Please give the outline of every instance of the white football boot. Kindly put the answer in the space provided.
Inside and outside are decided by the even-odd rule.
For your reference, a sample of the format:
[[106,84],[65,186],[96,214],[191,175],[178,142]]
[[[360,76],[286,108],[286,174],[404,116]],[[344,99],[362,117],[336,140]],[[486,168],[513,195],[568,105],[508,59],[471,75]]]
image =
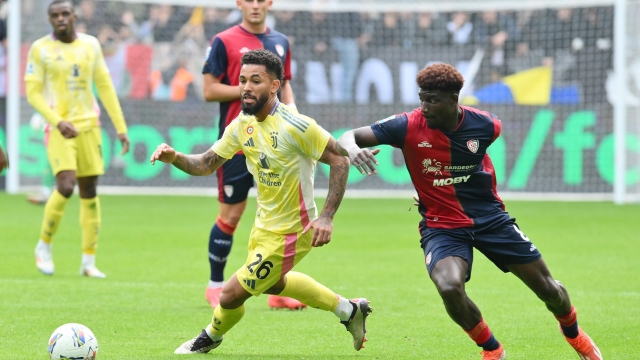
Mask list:
[[80,269],[80,275],[88,277],[99,278],[106,278],[106,275],[102,272],[93,264],[85,265],[83,264]]
[[212,350],[216,348],[221,344],[222,340],[215,341],[210,338],[205,329],[200,334],[192,339],[184,343],[173,352],[176,354],[188,354],[207,353]]
[[51,248],[52,246],[43,242],[44,241],[40,240],[37,245],[35,249],[36,265],[39,271],[46,275],[53,275],[54,271],[54,264],[52,260]]
[[95,263],[95,255],[91,255],[83,254],[81,263],[80,274],[82,276],[97,278],[106,278],[106,275],[96,268]]
[[369,300],[362,298],[357,299],[353,299],[349,302],[353,305],[353,310],[349,320],[341,322],[352,335],[353,339],[353,345],[355,350],[358,351],[364,348],[364,342],[366,342],[366,319],[373,310],[369,305]]

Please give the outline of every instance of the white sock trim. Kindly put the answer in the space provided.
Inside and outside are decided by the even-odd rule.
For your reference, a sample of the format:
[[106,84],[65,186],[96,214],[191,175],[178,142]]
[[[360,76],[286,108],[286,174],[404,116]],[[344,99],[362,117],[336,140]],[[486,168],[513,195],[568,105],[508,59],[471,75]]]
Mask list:
[[210,323],[206,328],[205,326],[205,330],[208,336],[214,341],[219,341],[223,339],[223,335],[216,335],[212,333],[212,328],[211,330],[212,325]]
[[224,281],[220,282],[211,281],[211,279],[208,284],[208,287],[211,288],[218,288],[222,287],[225,283]]
[[43,249],[44,249],[50,252],[51,251],[52,243],[47,244],[41,239],[39,239],[37,246],[38,248]]
[[347,321],[350,319],[351,315],[353,312],[353,306],[351,302],[345,298],[341,297],[340,297],[338,305],[334,311],[333,312],[335,315],[339,317],[341,321]]
[[95,266],[95,255],[91,255],[83,254],[82,257],[82,263],[83,267],[94,266]]

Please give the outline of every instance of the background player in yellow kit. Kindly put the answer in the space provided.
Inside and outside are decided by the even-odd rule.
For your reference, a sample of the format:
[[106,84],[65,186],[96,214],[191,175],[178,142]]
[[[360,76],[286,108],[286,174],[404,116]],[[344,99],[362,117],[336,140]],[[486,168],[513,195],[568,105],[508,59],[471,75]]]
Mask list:
[[[352,335],[354,348],[360,350],[365,339],[365,320],[371,310],[366,299],[346,300],[305,274],[289,271],[315,246],[322,246],[330,242],[333,226],[333,218],[344,195],[349,171],[349,160],[337,153],[335,139],[312,119],[300,114],[278,101],[277,94],[283,79],[283,67],[281,59],[272,52],[261,49],[247,52],[243,55],[239,80],[243,112],[227,126],[221,138],[204,154],[188,155],[177,152],[167,144],[160,144],[149,160],[166,162],[191,175],[209,175],[240,150],[245,153],[247,167],[258,185],[258,209],[248,245],[249,254],[245,263],[223,286],[219,304],[215,309],[212,323],[197,336],[181,345],[174,353],[181,354],[205,353],[219,346],[224,336],[244,315],[244,301],[264,293],[294,298],[311,307],[334,312]],[[318,160],[331,166],[328,195],[322,211],[318,218],[313,189],[315,167]]]
[[91,87],[96,86],[99,96],[115,127],[122,145],[122,154],[127,153],[130,142],[126,134],[127,129],[120,105],[105,62],[99,42],[95,37],[75,32],[74,25],[76,18],[72,2],[68,0],[53,0],[47,8],[49,20],[54,32],[35,41],[29,51],[25,79],[28,101],[49,123],[46,137],[48,158],[56,179],[56,189],[46,203],[39,242],[35,250],[37,268],[46,275],[53,275],[54,268],[51,252],[51,242],[62,217],[68,200],[77,181],[81,200],[80,213],[80,223],[82,230],[82,260],[80,272],[84,276],[104,278],[105,274],[95,267],[95,255],[101,220],[100,205],[96,190],[98,176],[104,174],[104,164],[101,151],[101,134],[99,126],[99,108]]

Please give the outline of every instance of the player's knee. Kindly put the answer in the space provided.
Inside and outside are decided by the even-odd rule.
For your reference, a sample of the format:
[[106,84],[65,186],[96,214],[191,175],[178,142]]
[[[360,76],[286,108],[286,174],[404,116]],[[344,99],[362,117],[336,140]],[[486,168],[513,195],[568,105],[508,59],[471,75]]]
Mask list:
[[544,280],[543,284],[536,290],[536,294],[543,302],[548,303],[561,302],[563,298],[563,292],[560,284],[559,284],[552,278],[549,277]]
[[244,300],[237,296],[232,292],[224,292],[224,290],[221,294],[220,299],[220,306],[225,309],[235,309],[241,306],[244,302]]
[[435,284],[438,291],[440,295],[445,302],[456,302],[462,300],[465,296],[464,285],[457,281],[439,281]]
[[222,221],[227,224],[231,226],[237,226],[241,218],[243,212],[239,212],[235,211],[237,212],[229,212],[228,214],[222,215],[221,216]]
[[73,181],[58,181],[57,184],[57,190],[60,194],[66,198],[70,198],[73,193],[74,187],[75,185]]

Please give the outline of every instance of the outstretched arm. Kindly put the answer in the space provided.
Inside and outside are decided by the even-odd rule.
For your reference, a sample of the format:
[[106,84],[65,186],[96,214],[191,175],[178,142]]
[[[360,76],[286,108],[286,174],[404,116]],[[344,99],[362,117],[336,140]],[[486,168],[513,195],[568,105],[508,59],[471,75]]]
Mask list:
[[163,143],[157,147],[156,151],[151,155],[150,162],[154,165],[156,161],[173,164],[177,168],[188,174],[196,176],[205,176],[211,174],[227,161],[227,159],[221,157],[210,149],[204,153],[200,154],[187,155],[177,151],[168,145]]
[[373,173],[377,173],[375,167],[378,163],[375,156],[381,149],[368,150],[367,147],[376,146],[380,144],[371,127],[366,126],[345,132],[337,141],[337,149],[340,154],[348,157],[351,163],[363,174],[371,175]]
[[338,153],[336,140],[331,137],[319,161],[330,166],[329,187],[327,197],[322,211],[319,218],[313,221],[304,229],[303,233],[306,233],[310,228],[314,228],[314,233],[312,246],[322,246],[330,242],[333,226],[332,220],[340,204],[345,193],[349,170],[349,160]]

